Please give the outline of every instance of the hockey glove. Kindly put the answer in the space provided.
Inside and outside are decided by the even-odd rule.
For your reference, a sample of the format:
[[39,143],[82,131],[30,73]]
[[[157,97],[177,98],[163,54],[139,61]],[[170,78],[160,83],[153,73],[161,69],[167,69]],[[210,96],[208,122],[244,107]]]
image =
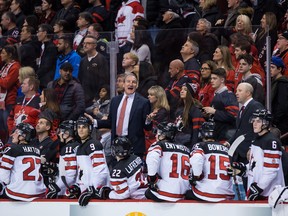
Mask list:
[[42,164],[41,168],[41,172],[43,176],[56,176],[58,173],[58,167],[56,163],[50,162],[44,162],[46,163]]
[[232,175],[231,176],[235,174],[242,177],[246,174],[246,166],[241,162],[233,162],[231,165],[231,167],[228,167],[227,170],[228,175]]
[[112,189],[111,188],[106,186],[101,186],[103,187],[98,187],[95,192],[95,198],[100,199],[109,199],[109,195]]
[[197,181],[201,181],[204,177],[204,173],[202,172],[200,176],[194,176],[193,173],[190,173],[189,176],[189,182],[191,186],[195,186],[197,183]]
[[58,185],[54,183],[50,183],[52,184],[49,184],[47,189],[48,189],[47,193],[46,194],[46,198],[49,199],[56,199],[58,195],[58,194],[61,190],[58,186]]
[[153,191],[157,192],[159,189],[157,185],[157,183],[159,179],[157,174],[153,175],[155,176],[149,176],[148,174],[147,178],[148,182],[148,187]]
[[3,143],[0,138],[0,151],[1,153],[4,149],[5,147],[5,143],[4,145]]
[[73,199],[78,198],[80,196],[81,192],[80,187],[77,185],[73,185],[69,187],[66,191],[66,193],[65,193],[68,198]]
[[252,201],[257,200],[259,200],[261,196],[261,194],[263,191],[263,189],[262,189],[258,186],[256,182],[255,182],[251,184],[247,194],[248,200]]
[[93,198],[95,197],[95,190],[93,186],[89,186],[86,190],[82,192],[78,200],[80,206],[84,206],[88,205],[89,201]]

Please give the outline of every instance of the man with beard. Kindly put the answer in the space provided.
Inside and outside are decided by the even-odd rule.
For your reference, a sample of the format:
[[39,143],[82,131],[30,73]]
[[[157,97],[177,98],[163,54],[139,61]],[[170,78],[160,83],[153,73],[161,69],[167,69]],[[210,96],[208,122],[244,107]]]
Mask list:
[[83,113],[85,109],[84,94],[83,89],[80,83],[74,78],[72,76],[73,67],[72,66],[69,62],[66,62],[60,66],[60,78],[56,80],[50,82],[47,86],[49,88],[53,88],[55,89],[59,105],[60,105],[61,116],[60,117],[61,120],[66,120],[68,119],[73,120],[77,120],[78,117]]
[[48,186],[48,184],[54,182],[55,180],[55,176],[57,175],[58,171],[57,162],[58,164],[57,152],[58,154],[58,142],[54,143],[52,139],[50,138],[49,134],[52,127],[52,123],[51,119],[47,116],[41,115],[43,116],[39,116],[39,118],[38,122],[36,126],[36,131],[38,138],[36,145],[40,150],[41,160],[41,173],[43,176],[45,185]]
[[63,36],[58,39],[58,42],[57,47],[59,54],[59,55],[56,62],[56,67],[55,71],[54,80],[60,78],[60,74],[59,72],[60,68],[63,63],[68,62],[72,65],[73,69],[72,75],[74,78],[78,78],[79,65],[81,60],[81,58],[76,51],[73,50],[73,41],[72,37],[68,36]]

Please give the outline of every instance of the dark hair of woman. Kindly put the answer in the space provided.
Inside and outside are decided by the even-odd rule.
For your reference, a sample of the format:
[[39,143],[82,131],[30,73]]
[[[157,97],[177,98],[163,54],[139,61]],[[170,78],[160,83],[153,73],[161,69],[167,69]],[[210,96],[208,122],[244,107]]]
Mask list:
[[11,60],[18,60],[18,55],[16,47],[12,45],[7,45],[3,47],[3,51],[4,49],[9,56],[10,56]]
[[202,108],[202,104],[199,101],[192,97],[191,93],[187,90],[186,98],[185,98],[183,102],[184,102],[184,108],[182,116],[184,126],[187,127],[189,124],[189,113],[193,105],[194,106],[195,106],[199,108]]
[[148,31],[146,31],[148,30],[144,28],[146,27],[140,26],[135,26],[135,36],[134,43],[132,48],[136,50],[138,50],[143,44],[147,44],[150,50],[152,50],[153,46],[152,46]]
[[103,101],[111,99],[110,98],[110,86],[108,85],[102,85],[100,89],[99,90],[98,96],[102,88],[103,90],[103,87],[106,91],[108,93],[104,96],[106,97],[100,98],[99,98],[101,102],[105,102]]
[[50,109],[58,115],[60,115],[60,107],[57,100],[57,96],[55,90],[50,88],[45,88],[47,89],[43,89],[44,96],[46,104],[41,107],[41,111],[42,111],[48,108]]

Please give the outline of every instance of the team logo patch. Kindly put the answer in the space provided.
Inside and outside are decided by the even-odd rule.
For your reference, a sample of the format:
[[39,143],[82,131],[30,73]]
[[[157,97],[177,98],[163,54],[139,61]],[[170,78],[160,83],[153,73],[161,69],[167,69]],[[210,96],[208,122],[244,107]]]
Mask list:
[[147,216],[143,213],[139,212],[132,212],[125,215],[126,216]]
[[71,164],[69,160],[67,163],[67,166],[71,166]]

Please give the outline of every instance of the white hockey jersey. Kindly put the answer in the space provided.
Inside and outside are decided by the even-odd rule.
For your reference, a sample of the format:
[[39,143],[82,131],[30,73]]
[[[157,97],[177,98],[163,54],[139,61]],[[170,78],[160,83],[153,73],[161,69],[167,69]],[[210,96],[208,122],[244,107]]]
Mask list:
[[76,183],[77,170],[77,166],[76,153],[77,149],[80,144],[77,142],[73,140],[69,141],[64,147],[61,148],[59,160],[59,177],[56,182],[57,186],[61,189],[61,192],[59,192],[59,195],[64,195],[66,190],[66,186],[62,180],[62,176],[64,176],[66,181],[67,185],[70,186]]
[[174,202],[183,199],[186,192],[189,188],[189,170],[190,172],[189,156],[190,152],[188,148],[180,144],[176,144],[165,141],[160,141],[152,144],[148,151],[146,160],[148,171],[148,176],[153,176],[157,174],[161,177],[157,183],[159,190],[159,192],[151,191],[154,195],[160,199]]
[[192,171],[194,176],[203,176],[202,180],[197,181],[195,186],[192,186],[193,193],[199,198],[203,200],[212,202],[216,202],[228,199],[234,199],[233,184],[231,177],[227,173],[227,166],[230,164],[228,154],[228,149],[223,145],[217,142],[202,142],[195,145],[194,149],[191,154],[190,162],[192,167]]
[[76,153],[77,167],[77,176],[76,183],[78,183],[82,192],[90,186],[94,186],[94,188],[98,188],[100,186],[107,185],[109,182],[109,171],[106,162],[105,158],[102,144],[98,141],[94,140],[90,138],[84,143],[80,144],[78,148]]
[[281,159],[282,155],[281,148],[281,143],[270,131],[262,136],[258,136],[252,144],[251,146],[251,150],[248,169],[248,189],[252,183],[256,182],[259,187],[264,190],[261,195],[267,198],[277,184],[278,185],[285,186],[282,164]]
[[120,47],[124,45],[127,40],[129,40],[132,29],[134,19],[139,16],[144,18],[144,9],[139,0],[128,0],[127,2],[123,2],[121,7],[118,11],[117,16],[115,22],[115,32],[116,40],[118,40],[119,44]]
[[37,148],[28,144],[27,145],[21,144],[17,145],[15,144],[11,144],[4,149],[3,155],[1,159],[0,170],[0,181],[7,184],[5,191],[6,195],[12,199],[16,200],[25,201],[31,201],[37,198],[44,197],[46,188],[43,182],[43,178],[40,172],[41,163],[40,154],[40,150]]
[[146,199],[144,194],[147,189],[147,183],[146,179],[143,175],[142,170],[142,161],[140,157],[133,155],[129,157],[121,160],[113,167],[110,178],[110,182],[113,189],[110,193],[109,196],[110,199],[126,199],[130,198],[135,199]]

